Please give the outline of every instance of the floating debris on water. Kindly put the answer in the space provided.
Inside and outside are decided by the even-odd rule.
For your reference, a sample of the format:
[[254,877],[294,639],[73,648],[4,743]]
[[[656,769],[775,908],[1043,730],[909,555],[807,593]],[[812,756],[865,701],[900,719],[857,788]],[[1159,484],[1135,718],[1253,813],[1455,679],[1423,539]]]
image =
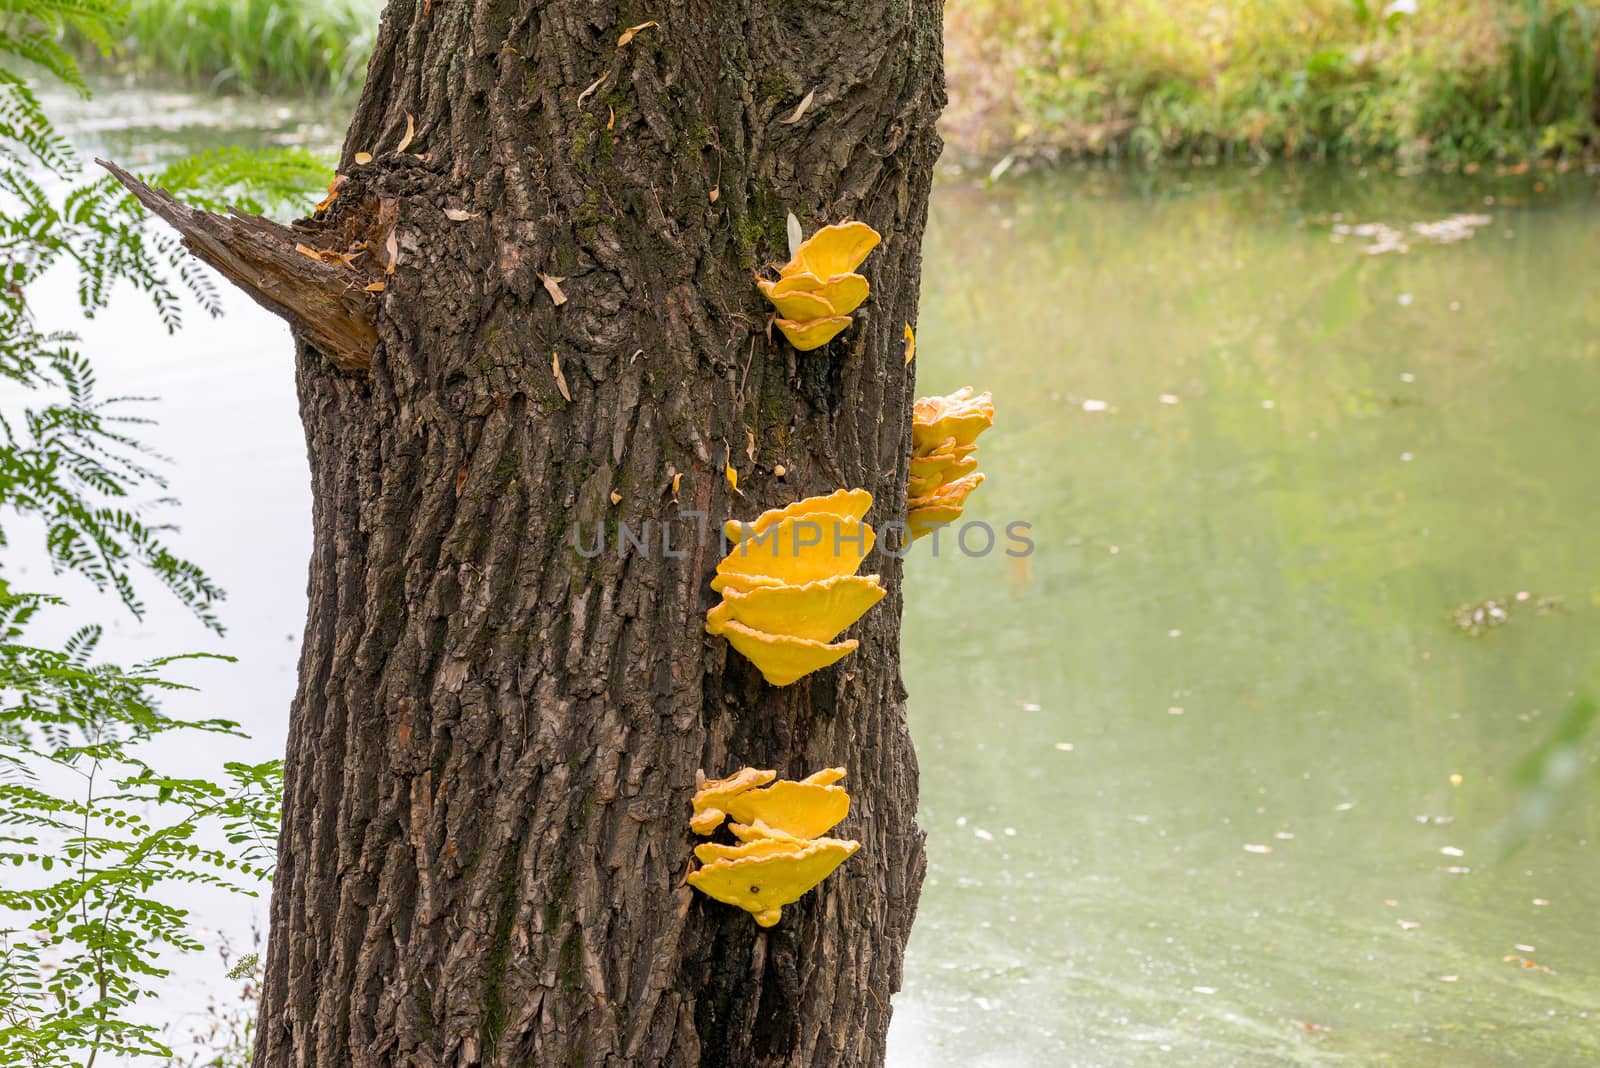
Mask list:
[[1454,613],[1454,621],[1457,628],[1473,637],[1478,637],[1495,628],[1510,622],[1511,617],[1509,607],[1503,598],[1488,598],[1478,602],[1461,606]]
[[1457,213],[1438,220],[1413,222],[1403,229],[1379,222],[1355,224],[1337,223],[1331,228],[1330,240],[1340,244],[1351,238],[1366,241],[1361,250],[1365,255],[1404,254],[1411,252],[1412,241],[1435,245],[1447,245],[1470,239],[1482,228],[1492,223],[1492,217],[1484,214]]
[[1247,844],[1243,846],[1245,852],[1256,854],[1270,854],[1274,852],[1273,846],[1263,844]]

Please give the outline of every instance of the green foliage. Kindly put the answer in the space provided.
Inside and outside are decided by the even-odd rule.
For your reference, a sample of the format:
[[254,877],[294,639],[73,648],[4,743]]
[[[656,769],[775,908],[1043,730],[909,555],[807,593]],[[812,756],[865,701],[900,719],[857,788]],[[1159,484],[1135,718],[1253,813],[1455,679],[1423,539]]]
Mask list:
[[[156,992],[165,951],[201,948],[167,891],[182,883],[250,894],[271,871],[281,786],[280,764],[228,764],[218,780],[167,774],[152,763],[152,744],[175,734],[237,734],[228,720],[181,721],[162,714],[157,699],[180,686],[166,677],[172,658],[121,668],[94,662],[99,628],[84,627],[58,649],[25,641],[26,629],[51,598],[14,593],[0,571],[0,867],[8,873],[0,886],[0,1066],[93,1065],[98,1057],[171,1057],[156,1028],[131,1020],[129,1011]],[[53,129],[23,71],[53,76],[83,92],[83,78],[61,34],[108,45],[107,21],[121,17],[122,6],[98,0],[0,0],[0,238],[0,381],[10,386],[0,404],[0,546],[17,516],[41,522],[53,569],[85,578],[140,615],[139,576],[162,585],[219,633],[215,608],[223,593],[201,569],[169,548],[170,526],[152,518],[142,500],[165,487],[154,459],[133,434],[142,421],[128,399],[99,397],[92,368],[67,329],[39,323],[29,293],[52,268],[73,271],[84,316],[103,310],[121,282],[147,295],[169,331],[179,327],[185,291],[212,315],[221,311],[212,284],[166,232],[146,232],[137,203],[109,178],[84,182],[73,150]],[[151,180],[211,208],[230,202],[258,212],[319,185],[320,165],[308,154],[225,152],[179,161]]]
[[376,34],[381,3],[376,0],[133,0],[129,17],[117,33],[120,55],[137,70],[167,75],[214,89],[302,93],[322,92],[349,93],[361,86]]
[[31,872],[23,886],[0,886],[0,915],[28,916],[29,930],[0,932],[0,1065],[52,1066],[74,1064],[83,1053],[98,1051],[125,1056],[170,1056],[153,1026],[133,1022],[125,1015],[139,1000],[155,996],[152,981],[166,975],[159,958],[166,949],[195,950],[202,947],[187,930],[187,914],[164,900],[161,892],[175,884],[210,886],[247,894],[271,872],[280,793],[280,763],[226,765],[224,783],[162,774],[141,755],[151,742],[175,731],[237,734],[236,724],[222,720],[178,721],[158,711],[159,695],[182,687],[161,675],[179,657],[153,661],[127,670],[91,662],[99,631],[85,627],[59,650],[33,648],[16,642],[44,599],[0,595],[0,861]]
[[1135,0],[1113,5],[1091,0],[971,0],[952,10],[954,99],[973,91],[1004,103],[986,121],[1010,126],[1011,139],[1044,151],[1077,155],[1221,159],[1397,157],[1406,162],[1459,162],[1570,153],[1590,144],[1595,133],[1595,54],[1600,41],[1591,8],[1573,0],[1520,0],[1510,5],[1479,0],[1428,0],[1408,6],[1369,0]]

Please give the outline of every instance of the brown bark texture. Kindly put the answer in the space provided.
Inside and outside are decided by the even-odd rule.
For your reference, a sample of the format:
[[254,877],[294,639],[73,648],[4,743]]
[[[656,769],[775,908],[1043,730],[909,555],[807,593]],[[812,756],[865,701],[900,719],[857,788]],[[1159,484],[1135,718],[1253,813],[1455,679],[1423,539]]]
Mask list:
[[[916,322],[921,243],[944,93],[938,0],[670,0],[643,6],[606,0],[392,0],[344,151],[339,196],[327,210],[262,243],[362,254],[330,265],[341,297],[366,300],[374,339],[366,364],[329,344],[315,310],[269,277],[244,278],[296,324],[298,385],[315,497],[310,608],[289,732],[286,804],[255,1064],[284,1066],[877,1065],[924,869],[915,766],[899,672],[900,562],[879,548],[862,571],[881,573],[891,596],[851,631],[862,647],[839,665],[779,690],[703,628],[719,543],[680,518],[664,553],[660,523],[689,509],[718,522],[845,486],[874,492],[873,523],[903,519],[914,367],[903,363],[903,325]],[[687,825],[697,769],[719,777],[745,764],[796,776],[844,765],[853,811],[835,834],[860,840],[862,851],[770,929],[685,887],[695,841]],[[798,354],[774,331],[752,277],[761,264],[787,259],[786,212],[812,229],[850,216],[885,235],[864,268],[874,290],[849,331],[821,350]],[[641,532],[650,521],[651,547],[617,546],[620,523]],[[605,529],[606,553],[581,555]]]

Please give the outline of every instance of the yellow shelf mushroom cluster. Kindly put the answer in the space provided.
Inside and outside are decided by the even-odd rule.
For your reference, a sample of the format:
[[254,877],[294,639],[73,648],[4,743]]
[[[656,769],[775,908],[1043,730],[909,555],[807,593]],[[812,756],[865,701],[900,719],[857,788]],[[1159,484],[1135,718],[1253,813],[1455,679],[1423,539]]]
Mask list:
[[871,291],[866,277],[854,272],[881,240],[879,233],[865,223],[853,221],[824,227],[793,249],[790,261],[781,268],[777,281],[758,279],[758,286],[779,312],[775,324],[797,350],[807,351],[820,348],[852,324],[851,314],[863,303]]
[[843,768],[826,769],[801,780],[776,781],[776,772],[746,767],[728,778],[708,782],[700,772],[690,825],[695,834],[709,836],[731,818],[730,829],[739,844],[703,843],[694,850],[702,866],[688,875],[689,884],[712,898],[750,912],[759,926],[770,927],[780,922],[782,906],[794,904],[860,848],[859,842],[823,837],[849,813],[849,794],[836,783],[847,775]]
[[910,464],[907,521],[913,541],[927,535],[939,526],[954,522],[961,516],[967,498],[985,479],[977,470],[976,441],[979,435],[993,425],[995,410],[989,392],[974,397],[971,387],[965,387],[949,396],[918,399],[913,408],[913,454]]
[[764,513],[751,523],[728,521],[724,534],[734,546],[718,566],[712,587],[723,599],[707,612],[706,632],[724,637],[735,650],[755,664],[769,684],[782,687],[840,660],[858,647],[857,640],[833,641],[886,595],[877,575],[855,575],[875,543],[875,530],[863,518],[872,505],[872,495],[862,488],[809,498]]

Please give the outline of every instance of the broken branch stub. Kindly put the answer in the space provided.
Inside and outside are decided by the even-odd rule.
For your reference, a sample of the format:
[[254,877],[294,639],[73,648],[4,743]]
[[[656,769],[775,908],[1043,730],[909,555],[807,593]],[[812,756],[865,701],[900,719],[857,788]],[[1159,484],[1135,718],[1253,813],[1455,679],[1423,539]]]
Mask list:
[[153,189],[114,163],[96,159],[149,210],[177,230],[186,248],[270,311],[283,318],[343,371],[367,371],[377,339],[370,298],[346,271],[300,253],[295,232],[271,220],[239,213],[223,216],[187,207],[164,191]]

